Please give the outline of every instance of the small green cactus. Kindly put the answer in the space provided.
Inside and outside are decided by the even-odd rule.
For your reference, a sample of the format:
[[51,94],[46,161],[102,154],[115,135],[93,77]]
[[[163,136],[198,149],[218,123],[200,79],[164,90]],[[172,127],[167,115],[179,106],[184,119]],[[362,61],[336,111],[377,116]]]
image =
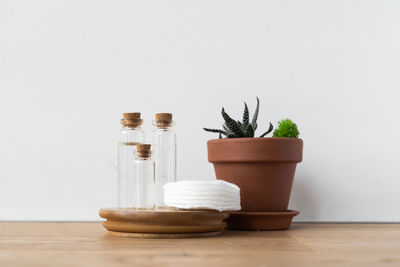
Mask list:
[[289,119],[285,119],[278,122],[278,126],[276,130],[273,133],[273,137],[281,137],[298,138],[299,134],[299,132],[296,124]]
[[[206,131],[217,133],[219,133],[220,140],[224,136],[228,138],[245,138],[254,137],[257,126],[257,121],[259,110],[259,100],[257,96],[257,105],[251,123],[249,120],[249,110],[247,105],[245,102],[244,105],[243,119],[241,123],[241,121],[237,121],[233,119],[226,113],[223,107],[221,112],[225,122],[223,125],[223,130],[217,129],[202,128]],[[273,130],[273,126],[271,122],[269,125],[269,129],[263,133],[260,137],[264,137]]]

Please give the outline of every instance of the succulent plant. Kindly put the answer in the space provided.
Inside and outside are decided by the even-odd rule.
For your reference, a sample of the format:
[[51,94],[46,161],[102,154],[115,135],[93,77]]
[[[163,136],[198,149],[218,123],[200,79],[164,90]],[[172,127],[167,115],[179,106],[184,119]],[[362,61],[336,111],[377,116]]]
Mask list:
[[274,137],[281,137],[298,138],[299,134],[299,132],[296,124],[289,119],[285,119],[278,122],[278,126],[276,130],[274,131],[273,136]]
[[[233,119],[226,113],[224,108],[222,108],[222,116],[224,119],[224,124],[222,125],[223,129],[218,129],[202,128],[206,131],[210,132],[219,133],[220,140],[224,136],[227,138],[249,138],[254,137],[257,126],[257,122],[259,110],[259,99],[257,96],[257,105],[253,117],[251,121],[249,119],[249,110],[245,101],[244,108],[243,117],[242,121],[237,121]],[[273,126],[270,122],[268,130],[263,133],[260,137],[264,137],[273,130]]]

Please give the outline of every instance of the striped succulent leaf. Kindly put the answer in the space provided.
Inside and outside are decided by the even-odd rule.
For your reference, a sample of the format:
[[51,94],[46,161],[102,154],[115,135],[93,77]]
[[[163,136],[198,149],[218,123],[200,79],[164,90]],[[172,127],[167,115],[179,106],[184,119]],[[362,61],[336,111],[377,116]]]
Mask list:
[[234,133],[235,137],[244,137],[244,133],[242,129],[237,122],[230,117],[225,111],[223,107],[221,112],[226,124],[227,128],[231,130]]
[[256,125],[258,117],[259,109],[259,99],[257,96],[257,103],[255,111],[252,119],[251,124],[253,126],[254,130],[257,128],[257,125]]
[[226,124],[222,124],[224,125],[222,126],[225,132],[228,132],[226,133],[231,134],[232,133],[233,135],[233,132],[229,129],[227,128]]
[[246,132],[249,125],[249,112],[248,107],[246,103],[247,102],[244,102],[245,108],[244,107],[243,120],[243,124],[242,128],[244,132]]
[[263,133],[260,137],[263,137],[269,133],[273,130],[273,126],[272,123],[270,123],[269,128],[267,131]]
[[254,137],[254,130],[251,124],[249,124],[247,128],[247,132],[246,130],[245,135],[247,137]]
[[205,131],[217,133],[222,134],[226,136],[228,135],[228,133],[224,131],[219,129],[215,129],[203,128]]

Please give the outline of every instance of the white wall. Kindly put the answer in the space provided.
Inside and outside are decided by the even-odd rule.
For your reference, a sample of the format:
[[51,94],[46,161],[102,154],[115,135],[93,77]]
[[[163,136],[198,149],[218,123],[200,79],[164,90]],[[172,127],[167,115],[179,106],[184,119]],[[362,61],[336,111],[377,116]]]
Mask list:
[[175,1],[97,1],[93,0],[65,1],[28,1],[0,0],[0,220],[98,220],[97,209],[115,205],[116,193],[116,143],[121,113],[127,111],[142,111],[148,130],[155,112],[173,112],[176,117],[179,140],[179,179],[214,179],[213,170],[206,157],[206,140],[216,137],[201,130],[203,126],[218,127],[221,122],[220,110],[223,105],[232,116],[241,116],[244,99],[254,108],[256,95],[261,99],[260,129],[266,128],[269,121],[290,117],[298,124],[304,143],[304,161],[298,167],[290,207],[301,211],[297,221],[400,221],[399,119],[400,21],[400,1],[350,1],[346,0],[260,1]]

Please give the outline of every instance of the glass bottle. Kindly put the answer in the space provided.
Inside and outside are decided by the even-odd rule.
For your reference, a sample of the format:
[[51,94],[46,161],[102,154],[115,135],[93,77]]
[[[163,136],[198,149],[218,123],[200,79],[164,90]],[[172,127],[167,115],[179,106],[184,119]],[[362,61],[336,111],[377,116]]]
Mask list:
[[120,134],[120,138],[118,146],[118,207],[122,208],[135,207],[135,201],[133,191],[135,186],[133,174],[134,176],[133,164],[135,159],[136,145],[144,142],[144,132],[141,127],[142,123],[141,114],[137,112],[138,113],[123,113],[123,119],[121,120],[122,128]]
[[136,159],[134,162],[134,183],[135,185],[134,190],[135,208],[140,209],[149,209],[154,208],[155,204],[155,164],[151,157],[151,144],[138,144],[136,152]]
[[157,113],[155,116],[155,120],[153,123],[153,132],[152,136],[153,150],[153,158],[155,162],[155,166],[156,206],[157,208],[161,208],[165,207],[163,199],[163,186],[167,183],[176,181],[176,134],[174,130],[174,124],[171,113]]

